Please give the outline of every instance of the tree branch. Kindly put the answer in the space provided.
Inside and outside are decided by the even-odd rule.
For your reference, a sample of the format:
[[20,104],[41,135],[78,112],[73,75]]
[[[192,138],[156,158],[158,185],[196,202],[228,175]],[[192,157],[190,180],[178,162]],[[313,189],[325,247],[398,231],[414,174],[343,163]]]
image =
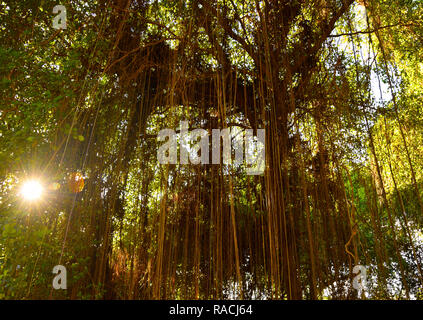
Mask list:
[[399,23],[398,24],[382,26],[374,29],[372,30],[366,30],[349,33],[344,33],[332,35],[327,36],[331,38],[332,38],[344,36],[351,36],[361,34],[368,34],[373,33],[382,29],[390,28],[400,26],[407,27],[412,26],[415,24],[413,23],[403,24]]

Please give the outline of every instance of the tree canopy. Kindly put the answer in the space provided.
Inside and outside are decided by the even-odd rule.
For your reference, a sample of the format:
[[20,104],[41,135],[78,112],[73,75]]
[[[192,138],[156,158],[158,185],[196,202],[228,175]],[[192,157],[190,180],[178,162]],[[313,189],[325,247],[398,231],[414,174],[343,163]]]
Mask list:
[[[61,0],[9,0],[0,3],[0,299],[422,299],[423,282],[423,2],[416,0],[179,0]],[[190,130],[236,129],[240,132],[265,130],[265,165],[263,174],[248,175],[248,164],[160,164],[157,155],[159,130],[172,128],[181,142],[181,121],[187,121]],[[67,268],[67,290],[52,289],[52,269],[59,264]],[[55,28],[53,8],[60,4],[66,8],[66,28]],[[365,267],[367,284],[360,290],[355,289],[356,265]]]

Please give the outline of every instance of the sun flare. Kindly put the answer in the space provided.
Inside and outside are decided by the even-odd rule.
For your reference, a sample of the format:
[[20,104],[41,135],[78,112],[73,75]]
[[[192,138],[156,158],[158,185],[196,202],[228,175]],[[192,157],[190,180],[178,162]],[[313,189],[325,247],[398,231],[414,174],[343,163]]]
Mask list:
[[32,201],[40,198],[43,192],[43,188],[39,181],[33,180],[32,180],[24,183],[20,191],[21,196],[26,200]]

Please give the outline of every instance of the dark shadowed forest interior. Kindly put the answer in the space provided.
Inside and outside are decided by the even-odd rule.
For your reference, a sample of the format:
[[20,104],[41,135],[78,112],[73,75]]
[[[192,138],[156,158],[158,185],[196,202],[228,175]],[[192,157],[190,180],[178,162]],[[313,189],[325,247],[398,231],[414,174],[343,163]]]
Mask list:
[[[423,299],[423,1],[417,0],[125,0],[0,0],[0,299],[378,299]],[[234,148],[229,150],[230,163],[222,161],[224,151],[212,162],[212,148],[196,149],[194,140],[184,144],[183,121],[190,130],[203,129],[211,136],[214,129],[231,131],[229,145],[244,145],[233,133],[243,135],[265,132],[263,171],[249,175],[247,162],[236,163]],[[158,151],[166,142],[157,138],[160,130],[173,129],[177,143],[177,161],[163,164],[158,160]],[[66,268],[66,290],[54,288],[55,265]],[[191,162],[182,163],[179,156],[185,151]],[[191,161],[207,155],[211,163]],[[245,158],[260,151],[245,148]]]

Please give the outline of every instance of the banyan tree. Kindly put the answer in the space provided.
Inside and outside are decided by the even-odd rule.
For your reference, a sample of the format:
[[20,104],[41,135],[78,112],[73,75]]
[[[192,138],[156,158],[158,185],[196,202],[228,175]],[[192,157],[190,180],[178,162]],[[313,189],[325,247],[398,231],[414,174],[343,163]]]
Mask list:
[[[61,3],[66,9],[66,28],[52,28],[54,1],[0,1],[1,52],[0,195],[0,298],[37,299],[57,298],[82,299],[376,299],[421,298],[423,283],[423,201],[423,111],[422,106],[423,88],[423,5],[419,1],[383,0],[220,0],[216,1],[68,0]],[[156,154],[163,142],[156,139],[160,130],[172,128],[181,142],[182,121],[187,123],[189,129],[219,130],[242,133],[264,129],[265,164],[263,173],[250,176],[245,163],[160,163]],[[54,290],[51,286],[53,266],[65,265],[68,276],[67,290]],[[26,199],[20,185],[29,187],[33,200]],[[178,160],[183,147],[178,143]]]

